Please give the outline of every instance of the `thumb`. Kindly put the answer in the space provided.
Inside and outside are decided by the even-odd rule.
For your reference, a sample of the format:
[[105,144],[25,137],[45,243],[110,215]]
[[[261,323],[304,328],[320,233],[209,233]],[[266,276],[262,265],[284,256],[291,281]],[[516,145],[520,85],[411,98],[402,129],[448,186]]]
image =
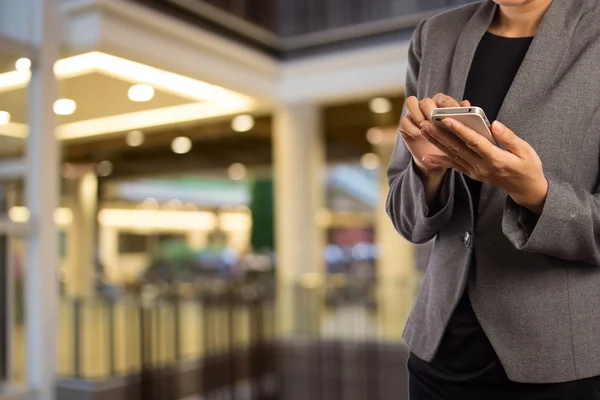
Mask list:
[[517,136],[514,132],[498,121],[495,121],[492,125],[492,132],[494,137],[499,144],[503,145],[505,149],[516,155],[523,155],[525,150],[523,145],[525,142]]
[[470,101],[466,100],[462,100],[464,101],[460,102],[460,106],[463,107],[471,107],[471,105]]

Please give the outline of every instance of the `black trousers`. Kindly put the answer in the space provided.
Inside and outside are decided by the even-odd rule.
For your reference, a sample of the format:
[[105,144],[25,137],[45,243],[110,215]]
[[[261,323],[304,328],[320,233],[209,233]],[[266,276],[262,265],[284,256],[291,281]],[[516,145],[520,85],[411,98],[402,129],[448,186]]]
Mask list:
[[409,376],[409,400],[416,400],[600,400],[600,377],[564,383],[550,384],[522,384],[508,381],[500,383],[455,382],[445,381],[420,368],[409,360],[408,366]]

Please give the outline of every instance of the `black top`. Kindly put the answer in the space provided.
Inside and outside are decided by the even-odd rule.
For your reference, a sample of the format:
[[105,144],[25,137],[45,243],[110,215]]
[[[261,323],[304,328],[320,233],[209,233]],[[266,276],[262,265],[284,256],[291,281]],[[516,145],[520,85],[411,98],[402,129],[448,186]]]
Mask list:
[[[533,39],[532,37],[524,38],[509,38],[497,36],[488,32],[482,38],[472,63],[465,89],[464,99],[470,101],[472,105],[482,108],[491,123],[496,120],[500,109]],[[475,218],[477,218],[481,187],[481,183],[465,176],[471,195],[475,212]]]

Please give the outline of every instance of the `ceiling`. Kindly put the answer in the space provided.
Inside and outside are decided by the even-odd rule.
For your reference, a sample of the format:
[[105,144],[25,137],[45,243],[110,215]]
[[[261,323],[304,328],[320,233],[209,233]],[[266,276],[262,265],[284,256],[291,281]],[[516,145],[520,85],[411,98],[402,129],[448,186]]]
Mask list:
[[[128,99],[128,91],[133,84],[99,73],[96,72],[59,81],[58,97],[75,100],[77,104],[77,111],[71,116],[59,116],[58,124],[62,124],[111,116],[166,107],[176,106],[194,103],[190,100],[155,88],[155,96],[149,102],[134,102]],[[11,115],[11,121],[25,125],[27,116],[27,88],[19,88],[11,91],[0,92],[0,110],[8,111]],[[0,134],[3,129],[0,125]]]
[[[58,97],[74,100],[78,106],[72,115],[58,117],[57,137],[62,140],[76,140],[99,136],[121,134],[136,129],[154,130],[214,118],[233,115],[253,109],[254,101],[243,95],[208,83],[100,52],[91,52],[62,59],[55,64],[55,72],[58,82]],[[0,136],[21,137],[27,136],[27,89],[31,74],[28,70],[16,71],[14,58],[8,65],[9,70],[0,71],[0,110],[11,113],[11,123],[0,126]],[[149,101],[136,102],[129,99],[128,92],[131,87],[139,84],[151,86],[155,94]]]
[[[248,133],[233,132],[230,118],[210,121],[200,121],[186,125],[155,130],[146,136],[143,145],[139,147],[128,147],[123,133],[111,135],[94,136],[78,140],[63,141],[62,157],[64,162],[75,163],[92,163],[108,160],[113,164],[113,172],[109,179],[128,179],[142,177],[169,176],[181,174],[224,176],[224,172],[232,163],[242,163],[250,169],[264,170],[272,165],[272,119],[270,115],[255,116],[255,125]],[[372,151],[372,147],[366,138],[366,132],[373,126],[394,126],[400,117],[402,98],[391,98],[392,110],[385,114],[373,114],[369,108],[368,100],[326,107],[322,109],[327,159],[330,163],[345,161],[356,161],[365,153]],[[22,140],[0,136],[0,158],[22,154]],[[178,136],[185,136],[191,138],[193,144],[190,152],[182,155],[176,154],[171,150],[171,141]]]
[[[57,135],[61,140],[63,161],[70,163],[92,163],[108,160],[114,165],[110,179],[120,180],[133,178],[187,174],[210,174],[221,173],[233,163],[241,163],[251,168],[263,168],[272,166],[272,119],[270,114],[256,114],[254,101],[243,95],[208,83],[100,52],[93,52],[71,56],[58,61],[55,68],[58,84],[59,97],[75,100],[78,109],[71,115],[58,117]],[[366,133],[371,127],[396,125],[401,111],[401,97],[390,98],[393,106],[390,112],[383,114],[373,114],[369,108],[368,99],[322,107],[327,160],[331,162],[355,160],[373,148],[366,140]],[[30,71],[15,71],[16,56],[4,57],[0,60],[0,110],[11,113],[11,124],[0,126],[0,159],[21,156],[27,131],[27,88],[30,77]],[[148,102],[133,102],[128,97],[128,91],[133,85],[142,83],[154,87],[154,97]],[[233,132],[231,121],[235,115],[254,112],[255,125],[248,133]],[[192,140],[192,150],[182,156],[171,151],[171,142],[181,135]],[[124,139],[129,131],[140,129],[146,134],[143,146],[129,147]]]
[[[232,131],[230,120],[215,121],[195,124],[184,128],[170,129],[148,136],[142,147],[127,147],[123,136],[99,137],[84,141],[68,143],[63,152],[65,161],[76,163],[96,162],[109,159],[114,165],[112,179],[124,179],[132,177],[182,174],[213,175],[224,170],[233,163],[241,163],[250,168],[263,169],[272,165],[272,119],[270,115],[256,116],[254,129],[244,134]],[[397,97],[391,99],[393,109],[387,114],[372,114],[367,101],[336,105],[322,108],[327,160],[331,163],[343,161],[356,161],[364,154],[372,151],[372,145],[366,140],[366,131],[375,126],[395,126],[400,116],[402,100]],[[188,136],[194,144],[189,153],[182,155],[174,154],[170,149],[171,141],[178,136]]]

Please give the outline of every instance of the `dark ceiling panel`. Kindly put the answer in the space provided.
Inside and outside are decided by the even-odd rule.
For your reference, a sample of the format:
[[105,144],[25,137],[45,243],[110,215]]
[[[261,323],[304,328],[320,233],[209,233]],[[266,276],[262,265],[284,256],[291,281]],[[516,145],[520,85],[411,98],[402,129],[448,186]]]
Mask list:
[[342,47],[365,45],[362,39],[369,38],[371,42],[379,38],[386,40],[397,38],[397,34],[409,31],[421,20],[446,9],[475,1],[476,0],[130,0],[156,9],[233,39],[287,59],[293,56],[305,55],[311,48],[322,52],[324,46],[330,51]]

